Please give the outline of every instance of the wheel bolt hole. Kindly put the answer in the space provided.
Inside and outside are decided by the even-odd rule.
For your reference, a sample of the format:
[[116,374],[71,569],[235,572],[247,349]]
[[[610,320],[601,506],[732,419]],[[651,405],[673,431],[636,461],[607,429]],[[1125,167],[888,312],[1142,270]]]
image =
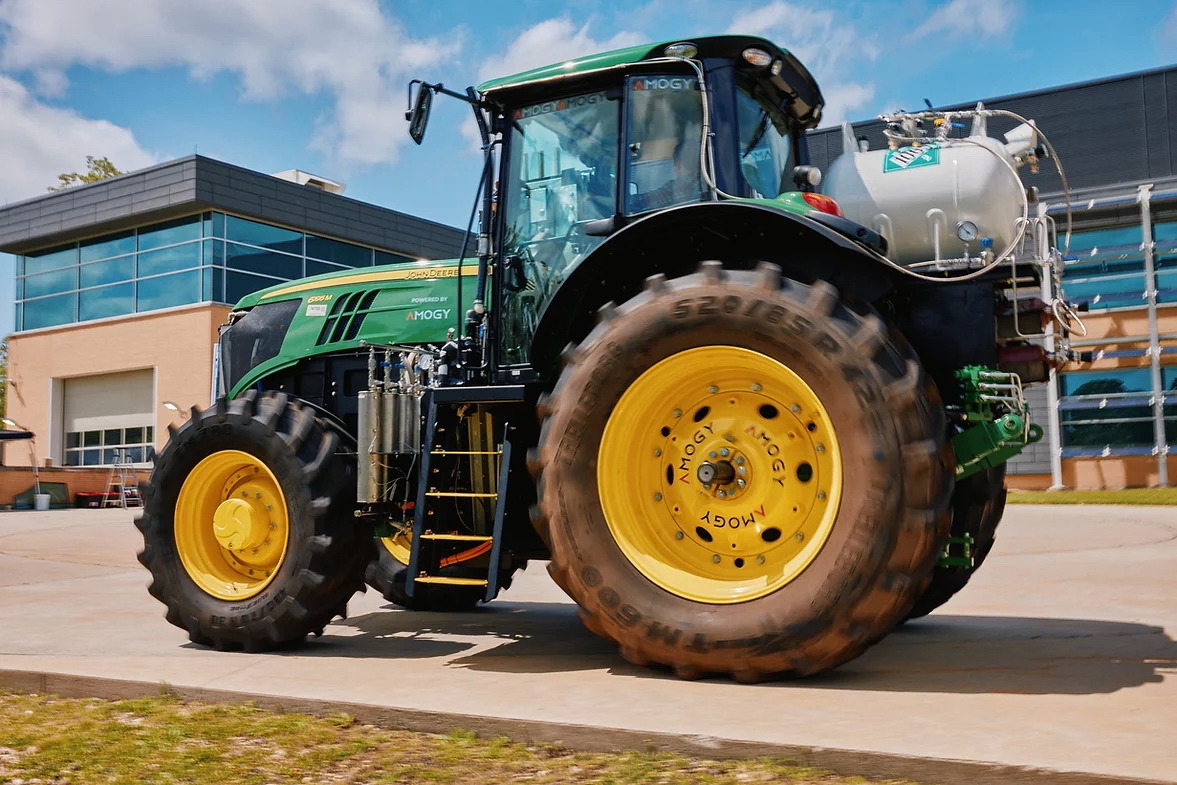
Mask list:
[[660,431],[662,436],[665,437],[669,436],[671,432],[670,428],[666,426],[663,426]]
[[734,563],[735,567],[740,568],[744,567],[744,560],[741,558],[735,558]]
[[806,426],[808,431],[812,432],[816,430],[817,426],[815,422],[811,421]]
[[704,541],[709,543],[713,541],[713,536],[708,530],[701,526],[697,526],[695,530],[698,537]]
[[813,476],[813,467],[807,462],[803,462],[796,468],[796,475],[798,480],[803,483],[809,482]]
[[770,420],[776,418],[779,413],[777,408],[770,404],[764,404],[759,407],[759,414],[764,419]]
[[674,478],[673,473],[673,465],[668,464],[666,468],[666,480],[668,485],[673,485]]
[[774,527],[770,527],[761,532],[762,539],[766,542],[776,542],[781,536],[781,532],[779,528]]
[[693,419],[695,423],[701,422],[710,412],[710,407],[706,406],[703,406],[694,414]]

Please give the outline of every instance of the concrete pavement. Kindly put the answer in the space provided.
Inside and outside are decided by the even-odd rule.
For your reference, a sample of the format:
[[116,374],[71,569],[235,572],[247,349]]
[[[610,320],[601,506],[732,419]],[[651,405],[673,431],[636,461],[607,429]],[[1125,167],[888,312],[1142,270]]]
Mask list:
[[1177,509],[1168,508],[1010,506],[994,551],[971,585],[939,613],[904,626],[863,657],[829,674],[803,681],[747,686],[721,680],[687,682],[625,663],[610,646],[581,628],[572,605],[534,564],[502,599],[476,612],[455,615],[415,614],[391,610],[371,592],[352,601],[350,619],[330,625],[325,636],[296,651],[262,655],[214,652],[192,645],[162,618],[163,608],[144,591],[148,575],[133,558],[141,543],[128,512],[108,509],[0,515],[0,669],[46,672],[314,700],[346,701],[393,709],[503,718],[534,728],[544,722],[674,735],[874,753],[972,761],[1177,783],[1177,570]]

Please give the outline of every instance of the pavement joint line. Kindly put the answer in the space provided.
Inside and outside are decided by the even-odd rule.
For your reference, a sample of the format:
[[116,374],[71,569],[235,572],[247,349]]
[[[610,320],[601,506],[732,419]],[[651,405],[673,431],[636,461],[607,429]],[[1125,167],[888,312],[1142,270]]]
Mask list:
[[800,765],[825,769],[841,775],[869,777],[875,779],[901,779],[938,785],[1170,785],[1177,780],[1166,781],[1017,766],[977,761],[910,756],[859,750],[733,740],[695,734],[678,734],[588,725],[472,715],[329,700],[49,672],[0,668],[0,689],[23,694],[51,694],[66,698],[137,699],[167,694],[184,701],[215,703],[251,703],[265,710],[304,713],[319,716],[346,713],[361,722],[388,729],[440,734],[461,730],[471,731],[483,738],[503,736],[517,742],[559,743],[567,748],[590,752],[662,752],[709,759],[786,758]]

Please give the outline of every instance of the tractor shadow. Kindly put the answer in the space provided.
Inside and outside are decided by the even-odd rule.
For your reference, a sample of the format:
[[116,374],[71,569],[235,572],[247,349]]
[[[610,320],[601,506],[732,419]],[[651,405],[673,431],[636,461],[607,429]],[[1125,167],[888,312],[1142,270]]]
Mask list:
[[[831,672],[814,677],[767,683],[769,687],[922,693],[1064,695],[1104,694],[1163,681],[1166,676],[1177,676],[1177,642],[1159,626],[1137,623],[1092,620],[955,615],[943,614],[917,619],[900,627],[863,656]],[[621,658],[613,645],[595,636],[581,625],[574,606],[566,603],[500,601],[469,613],[445,614],[396,611],[368,613],[332,625],[318,644],[287,655],[386,659],[443,657],[442,666],[497,673],[538,673],[604,670],[614,675],[674,679],[667,671],[632,666]]]

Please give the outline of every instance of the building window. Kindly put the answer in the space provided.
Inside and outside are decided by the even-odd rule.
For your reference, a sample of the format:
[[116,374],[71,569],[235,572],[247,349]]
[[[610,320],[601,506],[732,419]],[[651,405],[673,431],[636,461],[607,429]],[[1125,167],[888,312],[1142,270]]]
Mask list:
[[16,330],[29,330],[206,302],[231,305],[254,291],[306,276],[380,264],[413,262],[408,257],[216,212],[207,212],[16,257]]
[[1162,222],[1154,225],[1156,285],[1158,303],[1177,303],[1177,222]]
[[[1155,422],[1151,372],[1147,367],[1101,371],[1084,371],[1060,375],[1060,413],[1063,455],[1067,457],[1152,454],[1155,448]],[[1177,384],[1177,367],[1163,369],[1166,384]],[[1170,431],[1169,405],[1166,401],[1166,432]],[[1172,418],[1177,426],[1177,405]]]
[[1068,299],[1087,304],[1092,310],[1145,305],[1145,284],[1142,227],[1138,224],[1133,226],[1120,227],[1087,232],[1076,232],[1072,236],[1063,284]]
[[142,464],[154,461],[153,428],[148,426],[69,432],[65,434],[64,464],[71,466],[108,466],[120,463]]

